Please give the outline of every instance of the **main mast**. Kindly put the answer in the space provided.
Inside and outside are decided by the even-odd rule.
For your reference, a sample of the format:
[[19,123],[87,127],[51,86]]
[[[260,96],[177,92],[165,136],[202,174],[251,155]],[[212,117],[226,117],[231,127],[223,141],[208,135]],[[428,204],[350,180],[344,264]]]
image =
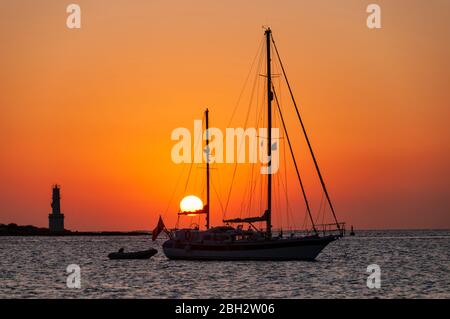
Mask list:
[[271,229],[272,228],[271,221],[271,208],[272,178],[271,160],[272,142],[271,140],[272,116],[271,112],[272,108],[271,104],[273,96],[271,86],[272,88],[271,73],[271,50],[270,45],[271,39],[271,29],[267,28],[265,31],[266,40],[267,58],[267,103],[268,101],[267,110],[267,144],[268,166],[268,178],[267,199],[266,222],[266,229],[267,237],[271,238],[272,234]]
[[205,118],[206,140],[206,194],[207,198],[206,199],[206,206],[205,204],[204,209],[206,216],[206,229],[209,229],[210,223],[210,217],[209,213],[210,211],[209,207],[210,203],[210,182],[209,163],[210,159],[209,140],[209,111],[207,108],[205,111]]

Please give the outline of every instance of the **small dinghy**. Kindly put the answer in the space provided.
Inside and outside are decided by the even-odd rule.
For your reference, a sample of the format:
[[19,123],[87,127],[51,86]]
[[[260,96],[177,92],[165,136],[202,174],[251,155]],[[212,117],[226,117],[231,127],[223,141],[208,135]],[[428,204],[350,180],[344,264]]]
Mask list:
[[148,259],[150,258],[157,253],[157,250],[152,248],[148,250],[135,252],[124,252],[124,251],[123,247],[117,252],[113,252],[108,255],[109,259]]

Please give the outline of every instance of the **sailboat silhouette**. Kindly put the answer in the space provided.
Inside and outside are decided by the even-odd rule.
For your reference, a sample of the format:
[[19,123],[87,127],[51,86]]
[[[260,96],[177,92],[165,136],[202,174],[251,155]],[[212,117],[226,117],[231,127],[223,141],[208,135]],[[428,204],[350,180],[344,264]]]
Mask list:
[[[259,216],[243,218],[224,219],[225,226],[210,227],[210,193],[209,154],[207,154],[206,169],[206,203],[202,210],[195,212],[199,214],[206,214],[206,230],[201,230],[197,227],[173,230],[169,240],[163,243],[163,250],[166,256],[171,259],[196,260],[314,260],[321,251],[330,243],[345,235],[345,224],[338,221],[305,129],[299,113],[273,38],[271,28],[266,28],[265,33],[267,72],[265,76],[267,80],[267,156],[269,170],[271,165],[272,151],[278,147],[277,142],[273,143],[271,134],[272,122],[272,104],[275,99],[291,153],[299,182],[313,229],[310,235],[283,237],[283,235],[273,236],[272,231],[272,174],[267,174],[267,205],[265,211]],[[275,49],[293,101],[317,172],[325,195],[334,217],[335,223],[323,225],[316,225],[313,220],[289,137],[272,81],[271,66],[271,47],[272,43]],[[205,112],[206,126],[206,151],[209,152],[209,137],[208,133],[209,121],[209,113],[208,108]],[[265,222],[266,227],[262,230],[257,229],[253,224],[257,222]],[[193,212],[180,212],[179,215],[191,215]],[[249,224],[249,228],[245,231],[242,224]],[[230,226],[234,224],[239,224],[237,228]]]

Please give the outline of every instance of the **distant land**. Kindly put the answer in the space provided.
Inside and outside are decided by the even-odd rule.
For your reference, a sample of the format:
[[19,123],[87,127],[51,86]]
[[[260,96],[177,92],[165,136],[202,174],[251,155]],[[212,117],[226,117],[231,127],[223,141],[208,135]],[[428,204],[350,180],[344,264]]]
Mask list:
[[6,224],[0,224],[0,236],[144,236],[144,235],[148,236],[151,232],[143,231],[132,231],[128,232],[112,231],[84,232],[80,232],[76,231],[65,230],[61,232],[52,232],[47,228],[41,228],[31,225],[21,226],[13,223],[5,225]]

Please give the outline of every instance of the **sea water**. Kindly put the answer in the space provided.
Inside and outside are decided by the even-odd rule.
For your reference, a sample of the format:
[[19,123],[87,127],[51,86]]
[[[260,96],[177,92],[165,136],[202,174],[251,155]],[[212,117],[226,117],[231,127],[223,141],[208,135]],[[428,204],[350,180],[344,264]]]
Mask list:
[[[238,262],[234,261],[221,262],[211,261],[174,261],[166,259],[161,248],[164,238],[152,242],[150,236],[119,237],[0,237],[0,298],[450,298],[450,230],[390,230],[386,231],[358,231],[354,237],[346,237],[329,245],[314,262],[290,261],[279,262],[259,261]],[[127,251],[143,250],[154,247],[160,252],[149,260],[109,260],[106,255],[122,247]],[[368,271],[369,265],[378,265],[380,285],[377,289],[370,284],[373,273]],[[79,276],[79,286],[71,284],[74,274]]]

